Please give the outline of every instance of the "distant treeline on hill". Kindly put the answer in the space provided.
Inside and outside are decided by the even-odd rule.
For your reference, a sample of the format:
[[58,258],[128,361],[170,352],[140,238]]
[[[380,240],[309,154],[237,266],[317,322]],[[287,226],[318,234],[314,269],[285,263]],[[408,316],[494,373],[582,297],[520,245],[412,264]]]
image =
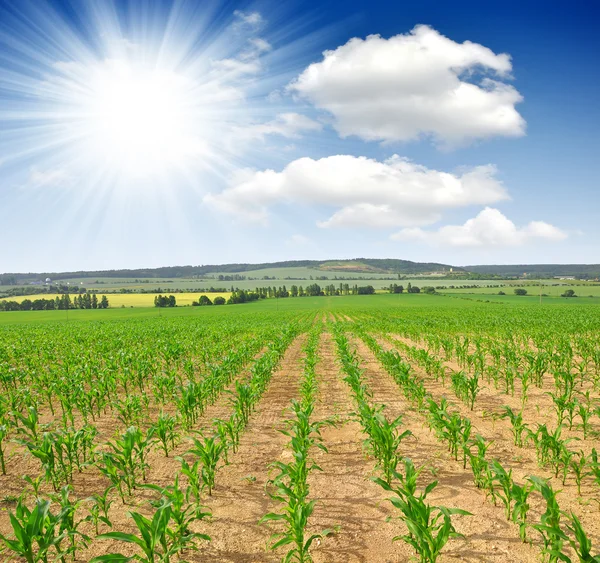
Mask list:
[[529,278],[549,278],[563,276],[571,276],[577,279],[581,279],[600,278],[600,264],[522,264],[520,265],[477,265],[464,267],[468,271],[483,274],[490,274],[509,277],[523,277],[525,273]]
[[[106,277],[139,278],[175,278],[201,276],[213,273],[240,273],[269,268],[307,267],[316,268],[328,264],[328,270],[335,271],[337,262],[342,263],[344,267],[340,266],[338,271],[343,271],[355,263],[357,268],[364,265],[382,272],[389,272],[406,274],[415,274],[444,270],[449,270],[452,266],[436,263],[422,263],[396,259],[379,259],[358,258],[349,260],[295,260],[255,264],[243,263],[217,265],[185,266],[178,266],[142,269],[131,269],[91,271],[56,272],[34,273],[9,273],[0,275],[0,285],[16,285],[26,280],[88,278]],[[454,267],[454,271],[462,269]]]

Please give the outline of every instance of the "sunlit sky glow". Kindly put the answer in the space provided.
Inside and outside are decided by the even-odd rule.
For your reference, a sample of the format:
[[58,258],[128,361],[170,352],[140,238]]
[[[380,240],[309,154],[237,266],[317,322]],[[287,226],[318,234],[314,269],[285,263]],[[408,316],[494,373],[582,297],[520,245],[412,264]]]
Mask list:
[[597,64],[600,48],[590,2],[548,2],[542,14],[520,2],[425,2],[410,6],[379,2],[339,2],[309,3],[86,0],[0,0],[0,240],[4,241],[0,272],[153,267],[170,265],[367,256],[443,262],[459,265],[482,263],[600,262],[598,212],[600,85]]

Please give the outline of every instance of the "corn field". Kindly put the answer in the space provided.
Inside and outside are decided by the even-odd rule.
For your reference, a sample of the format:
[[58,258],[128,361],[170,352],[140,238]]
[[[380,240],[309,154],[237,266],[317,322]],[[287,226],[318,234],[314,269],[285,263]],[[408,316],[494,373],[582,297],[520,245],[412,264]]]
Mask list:
[[477,303],[455,306],[448,300],[439,306],[267,311],[248,306],[231,314],[9,326],[0,328],[0,555],[3,561],[60,562],[292,561],[296,562],[401,561],[593,562],[600,561],[600,320],[596,306],[552,309]]

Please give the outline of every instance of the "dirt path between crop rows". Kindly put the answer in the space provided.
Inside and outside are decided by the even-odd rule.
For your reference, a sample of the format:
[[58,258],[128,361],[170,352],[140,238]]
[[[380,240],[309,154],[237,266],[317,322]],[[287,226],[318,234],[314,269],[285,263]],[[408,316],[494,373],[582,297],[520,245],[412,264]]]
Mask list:
[[329,452],[314,450],[314,458],[323,471],[313,471],[309,477],[310,497],[318,500],[309,529],[314,532],[340,527],[338,532],[325,538],[312,553],[315,563],[356,562],[373,563],[391,561],[406,561],[409,551],[392,544],[393,531],[385,523],[386,517],[391,514],[381,488],[370,480],[374,460],[367,460],[363,452],[362,443],[364,439],[359,423],[348,417],[353,408],[349,387],[343,380],[336,359],[335,344],[330,332],[324,332],[321,337],[319,352],[320,360],[316,368],[319,379],[319,398],[313,416],[314,421],[332,418],[338,422],[335,427],[326,427],[322,432],[324,443]]
[[[403,414],[403,426],[411,430],[415,438],[407,438],[400,447],[404,455],[411,458],[417,467],[424,466],[432,468],[439,485],[428,498],[433,503],[460,508],[471,512],[474,516],[461,516],[453,519],[457,530],[465,535],[465,539],[450,540],[440,561],[459,560],[473,562],[523,563],[540,561],[539,549],[520,542],[517,527],[505,519],[503,509],[486,501],[484,494],[475,487],[470,469],[463,469],[462,462],[455,461],[448,453],[445,444],[439,442],[426,426],[423,416],[415,412],[403,398],[397,386],[364,343],[357,339],[352,339],[362,360],[366,378],[373,392],[373,400],[386,405],[385,413],[390,419]],[[422,484],[435,478],[425,471]]]
[[223,467],[217,475],[217,485],[212,497],[207,500],[206,504],[213,514],[212,522],[205,528],[213,540],[198,553],[191,556],[190,561],[243,563],[277,561],[281,558],[266,549],[271,535],[268,526],[257,524],[260,518],[277,507],[265,492],[265,485],[269,477],[268,467],[273,461],[289,459],[290,451],[285,447],[289,439],[279,432],[289,414],[284,412],[289,407],[291,399],[297,396],[302,372],[303,346],[307,337],[303,334],[293,342],[285,353],[278,368],[275,372],[267,389],[241,438],[238,453],[230,455],[230,465]]

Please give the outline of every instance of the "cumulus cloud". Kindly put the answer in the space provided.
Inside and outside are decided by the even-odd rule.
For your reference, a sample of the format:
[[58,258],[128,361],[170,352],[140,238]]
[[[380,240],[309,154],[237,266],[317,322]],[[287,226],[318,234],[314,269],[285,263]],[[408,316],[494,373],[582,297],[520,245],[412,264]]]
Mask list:
[[309,65],[287,89],[333,115],[335,128],[342,137],[353,135],[369,141],[408,141],[430,135],[439,144],[449,147],[495,136],[518,137],[525,133],[525,122],[514,106],[523,99],[514,87],[506,82],[512,69],[510,55],[496,54],[487,47],[468,41],[457,43],[428,26],[418,25],[411,32],[386,39],[373,34],[365,39],[355,38],[334,50],[325,51],[323,61]]
[[229,187],[220,193],[207,195],[203,200],[208,204],[251,221],[267,222],[270,206],[284,203],[322,206],[333,210],[333,214],[318,224],[322,227],[366,227],[383,228],[427,225],[439,220],[443,210],[471,205],[485,205],[508,199],[508,194],[496,176],[496,168],[490,164],[463,170],[460,174],[437,171],[396,156],[382,162],[372,159],[347,155],[337,155],[315,160],[307,157],[292,161],[280,173],[273,170],[242,170],[235,174]]
[[419,228],[406,228],[395,234],[390,238],[400,241],[420,241],[431,245],[463,247],[480,247],[517,246],[537,240],[554,241],[564,240],[568,236],[565,232],[550,224],[539,221],[533,221],[523,227],[518,227],[509,219],[497,209],[487,207],[475,217],[466,221],[463,225],[446,225],[433,232]]
[[323,128],[321,124],[301,114],[291,112],[278,114],[274,119],[268,122],[233,128],[231,137],[236,141],[262,140],[269,135],[276,135],[290,139],[299,138],[303,133],[320,131]]

